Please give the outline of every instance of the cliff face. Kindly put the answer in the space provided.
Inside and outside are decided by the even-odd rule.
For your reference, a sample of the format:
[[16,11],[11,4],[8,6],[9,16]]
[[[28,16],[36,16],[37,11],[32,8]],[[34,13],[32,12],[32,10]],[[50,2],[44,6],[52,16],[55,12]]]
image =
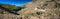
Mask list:
[[59,15],[60,17],[60,0],[32,0],[34,1],[27,4],[25,9],[23,9],[17,13],[21,15],[23,19],[60,19]]

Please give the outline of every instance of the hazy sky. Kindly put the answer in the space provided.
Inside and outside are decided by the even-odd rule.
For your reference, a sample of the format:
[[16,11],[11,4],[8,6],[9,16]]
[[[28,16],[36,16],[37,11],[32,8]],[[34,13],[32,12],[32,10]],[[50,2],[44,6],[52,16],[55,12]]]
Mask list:
[[26,4],[28,2],[32,2],[32,0],[0,0],[0,3],[5,4],[10,4],[20,6]]

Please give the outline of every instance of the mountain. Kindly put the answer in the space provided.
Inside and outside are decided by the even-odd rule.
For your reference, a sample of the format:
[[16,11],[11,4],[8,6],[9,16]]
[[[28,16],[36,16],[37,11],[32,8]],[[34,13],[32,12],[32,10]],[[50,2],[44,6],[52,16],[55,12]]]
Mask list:
[[9,4],[0,4],[1,6],[6,8],[10,10],[15,10],[20,9],[20,10],[24,8],[21,6],[22,7],[18,6],[17,6]]
[[17,12],[19,14],[22,16],[22,19],[60,19],[59,16],[60,18],[60,1],[58,0],[33,0],[33,2],[26,3],[28,4],[24,7],[27,7]]
[[8,9],[4,7],[3,8],[0,4],[0,19],[4,19],[2,18],[7,19],[13,19],[11,18],[16,19],[21,19],[20,15],[16,13],[15,13]]
[[[20,6],[11,5],[11,4],[0,4],[0,7],[4,7],[0,9],[3,9],[4,8],[6,10],[12,13],[13,12],[13,13],[16,13],[18,11],[24,8],[24,6],[23,7],[22,6],[20,7]],[[6,9],[5,8],[6,8]]]

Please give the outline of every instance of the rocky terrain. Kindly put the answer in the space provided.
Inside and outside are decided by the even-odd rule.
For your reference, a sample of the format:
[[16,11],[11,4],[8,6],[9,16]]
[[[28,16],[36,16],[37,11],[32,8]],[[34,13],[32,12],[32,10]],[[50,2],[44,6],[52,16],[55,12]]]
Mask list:
[[22,17],[22,19],[60,19],[60,0],[32,0],[34,1],[30,2],[25,6],[26,8],[19,11],[17,13],[21,15]]
[[[6,9],[5,8],[5,6],[7,5],[5,5],[1,7],[0,5],[0,19],[60,19],[60,0],[33,0],[32,2],[28,2],[23,8],[23,9],[17,12],[16,14],[11,12],[12,11],[10,11]],[[6,8],[9,8],[8,5]],[[11,8],[13,11],[14,9]],[[11,6],[10,5],[10,7],[11,7]],[[3,7],[3,8],[2,9],[2,7]],[[17,15],[18,14],[20,15]]]
[[7,8],[4,8],[7,6],[3,7],[1,4],[0,7],[0,19],[21,19],[21,16],[14,12],[13,12]]

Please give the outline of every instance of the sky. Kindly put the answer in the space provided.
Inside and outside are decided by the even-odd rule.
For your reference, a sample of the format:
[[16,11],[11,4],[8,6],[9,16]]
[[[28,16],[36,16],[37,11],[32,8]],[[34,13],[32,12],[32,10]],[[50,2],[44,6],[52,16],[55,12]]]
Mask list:
[[0,3],[5,4],[10,4],[18,6],[20,6],[24,5],[28,2],[32,2],[32,0],[0,0]]

